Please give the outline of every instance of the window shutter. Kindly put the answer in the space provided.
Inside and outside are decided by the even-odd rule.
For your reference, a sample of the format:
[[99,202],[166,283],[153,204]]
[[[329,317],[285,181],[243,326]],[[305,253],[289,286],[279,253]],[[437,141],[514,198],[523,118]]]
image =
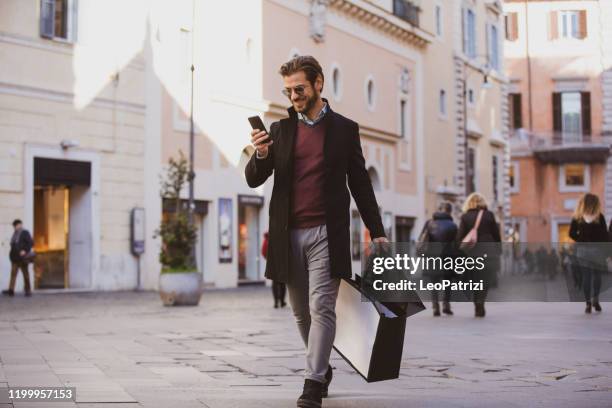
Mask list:
[[[561,93],[556,92],[552,94],[553,104],[553,128],[554,132],[562,132],[562,114],[561,97]],[[558,137],[556,134],[554,137]]]
[[462,16],[461,20],[462,28],[462,34],[463,38],[462,45],[462,49],[465,54],[467,54],[467,37],[468,39],[467,32],[467,12],[465,8],[462,8]]
[[41,0],[40,7],[40,35],[45,38],[53,38],[54,34],[54,27],[55,5],[55,0]]
[[581,109],[582,125],[583,135],[591,136],[591,109],[590,96],[590,92],[581,92]]
[[550,40],[554,40],[559,38],[558,25],[558,12],[556,11],[552,11],[550,12],[549,25],[549,38]]
[[522,122],[522,95],[520,94],[513,94],[512,102],[513,104],[513,127],[516,129],[521,128],[523,127]]
[[587,19],[586,10],[580,10],[579,13],[579,29],[578,31],[580,40],[581,39],[583,39],[587,37]]
[[518,13],[514,12],[510,14],[510,18],[511,36],[510,41],[514,41],[518,39]]

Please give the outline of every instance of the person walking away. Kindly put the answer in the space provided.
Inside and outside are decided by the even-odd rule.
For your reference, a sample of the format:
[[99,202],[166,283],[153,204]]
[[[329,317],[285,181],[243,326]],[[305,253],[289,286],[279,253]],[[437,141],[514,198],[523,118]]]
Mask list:
[[606,259],[606,244],[609,240],[607,224],[604,216],[601,211],[601,204],[597,195],[590,193],[586,193],[580,199],[577,205],[570,225],[569,236],[575,241],[577,262],[582,276],[582,287],[586,303],[585,313],[590,314],[593,307],[598,312],[603,311],[599,302],[599,294],[602,280],[601,273],[607,268]]
[[14,296],[14,291],[16,280],[19,270],[22,271],[24,282],[25,296],[31,296],[31,288],[28,270],[28,262],[27,257],[31,252],[33,245],[33,241],[29,231],[23,228],[22,220],[17,219],[12,222],[14,230],[10,243],[10,251],[9,256],[12,266],[9,286],[8,290],[4,290],[2,293],[9,296]]
[[[444,258],[451,257],[456,255],[456,248],[455,244],[458,228],[451,215],[452,211],[452,205],[448,202],[444,202],[439,205],[438,211],[433,214],[431,219],[427,221],[420,235],[420,243],[425,244],[423,247],[428,256],[432,256]],[[427,270],[423,272],[428,276],[430,281],[434,283],[439,283],[444,279],[451,279],[454,271],[436,270]],[[451,288],[447,287],[444,291],[442,312],[447,315],[453,315],[450,304],[451,294]],[[432,290],[432,308],[434,317],[440,316],[439,294],[437,290]]]
[[[285,298],[286,290],[286,286],[283,282],[272,280],[272,289],[274,301],[274,308],[282,307],[286,306]],[[261,252],[263,257],[267,260],[268,247],[269,243],[269,233],[265,231]]]
[[265,131],[256,129],[251,132],[251,142],[256,150],[245,167],[246,183],[253,188],[260,186],[274,173],[274,183],[270,204],[268,260],[265,277],[286,283],[290,302],[306,351],[306,366],[303,392],[296,402],[298,407],[321,408],[321,398],[327,395],[332,376],[329,360],[335,335],[336,323],[335,307],[341,278],[350,278],[352,274],[350,244],[350,196],[351,194],[374,243],[387,242],[378,206],[361,148],[359,127],[357,123],[333,111],[327,100],[321,97],[324,83],[323,69],[313,56],[297,56],[281,66],[280,71],[284,85],[283,94],[290,100],[289,117],[271,124],[269,136]]
[[[497,271],[500,253],[499,248],[501,241],[500,231],[494,215],[487,207],[486,201],[480,193],[474,192],[467,197],[463,206],[463,214],[461,217],[459,229],[457,236],[458,244],[463,241],[473,228],[476,228],[477,234],[477,241],[473,248],[467,251],[468,255],[472,257],[478,257],[487,255],[486,266],[483,270],[472,270],[472,277],[475,282],[483,280],[484,288],[480,291],[474,291],[473,301],[475,306],[475,317],[484,317],[486,313],[484,306],[488,289]],[[482,245],[482,243],[489,243],[488,245]],[[491,243],[498,243],[496,245],[489,244]]]

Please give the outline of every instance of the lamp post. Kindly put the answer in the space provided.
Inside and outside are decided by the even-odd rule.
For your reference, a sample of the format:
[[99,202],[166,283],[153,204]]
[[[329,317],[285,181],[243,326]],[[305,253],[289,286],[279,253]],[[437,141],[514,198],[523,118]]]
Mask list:
[[[188,220],[190,225],[194,226],[194,210],[195,206],[194,199],[194,181],[195,177],[194,166],[195,137],[194,132],[194,73],[195,69],[194,64],[194,44],[195,38],[194,34],[195,24],[195,1],[193,0],[192,3],[192,15],[191,38],[191,64],[190,69],[191,73],[190,106],[190,129],[189,152],[189,176],[188,180],[189,184],[188,209]],[[195,266],[196,260],[195,245],[192,249],[192,262]]]

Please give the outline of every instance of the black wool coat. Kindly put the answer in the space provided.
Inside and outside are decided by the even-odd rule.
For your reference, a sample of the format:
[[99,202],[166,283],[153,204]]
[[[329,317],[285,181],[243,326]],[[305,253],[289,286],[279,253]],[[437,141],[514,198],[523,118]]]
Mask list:
[[[385,233],[370,179],[366,169],[360,141],[358,124],[331,110],[328,102],[328,110],[323,119],[325,128],[324,153],[325,178],[324,193],[326,220],[331,277],[351,277],[350,230],[350,200],[349,189],[372,238],[384,237]],[[288,109],[289,118],[283,119],[272,124],[269,132],[273,143],[265,159],[258,159],[254,152],[245,169],[245,174],[248,185],[253,188],[260,186],[274,173],[273,189],[269,208],[269,233],[268,254],[265,277],[279,282],[288,282],[290,271],[290,221],[292,206],[294,151],[298,120],[296,111],[292,107]]]

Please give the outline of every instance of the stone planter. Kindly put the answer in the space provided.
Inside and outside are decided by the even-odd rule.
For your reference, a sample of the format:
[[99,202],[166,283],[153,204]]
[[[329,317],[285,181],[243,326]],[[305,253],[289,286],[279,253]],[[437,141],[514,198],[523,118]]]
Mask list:
[[199,303],[202,292],[202,275],[197,271],[192,272],[179,272],[161,273],[159,280],[159,291],[162,301],[165,306],[195,306]]

